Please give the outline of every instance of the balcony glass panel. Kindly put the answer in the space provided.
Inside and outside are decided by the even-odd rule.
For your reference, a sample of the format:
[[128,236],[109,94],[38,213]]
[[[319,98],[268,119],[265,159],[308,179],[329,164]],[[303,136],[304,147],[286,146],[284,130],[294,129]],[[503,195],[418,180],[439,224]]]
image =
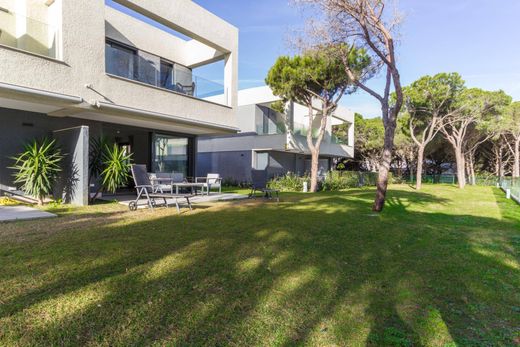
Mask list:
[[194,75],[190,69],[178,64],[168,62],[155,55],[108,41],[105,46],[106,72],[118,76],[134,80],[161,88],[202,99],[206,99],[215,101],[220,100],[219,95],[224,102],[224,85]]
[[343,144],[348,145],[349,138],[348,137],[349,129],[351,125],[350,123],[346,122],[343,123],[335,125],[333,125],[332,128],[331,142],[337,144]]
[[266,106],[258,106],[262,113],[262,117],[257,120],[256,131],[258,135],[265,135],[282,134],[286,132],[285,119],[285,115],[282,114]]
[[331,137],[331,143],[338,144],[348,144],[348,139],[332,134]]
[[174,67],[172,63],[167,63],[169,62],[162,61],[161,63],[160,74],[159,87],[164,88],[170,90],[174,90]]
[[122,46],[111,43],[107,43],[105,47],[106,72],[111,74],[130,79],[136,79],[135,71],[136,61],[136,51],[130,49]]
[[[305,125],[301,123],[297,123],[295,122],[293,126],[293,133],[294,135],[307,136],[308,130],[308,126]],[[317,137],[318,135],[319,130],[317,129],[312,129],[312,134],[313,138]]]
[[57,46],[58,32],[54,26],[48,24],[29,17],[14,13],[0,8],[0,44],[23,50],[34,53],[53,58],[57,58]]

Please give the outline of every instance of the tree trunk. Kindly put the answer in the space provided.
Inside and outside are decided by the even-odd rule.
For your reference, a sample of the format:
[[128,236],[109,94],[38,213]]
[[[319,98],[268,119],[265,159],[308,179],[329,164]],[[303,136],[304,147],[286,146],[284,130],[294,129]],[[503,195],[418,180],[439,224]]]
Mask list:
[[422,186],[422,173],[423,169],[424,153],[425,148],[422,144],[418,149],[417,169],[416,178],[416,190],[420,190]]
[[[94,204],[97,199],[97,198],[101,192],[103,188],[103,187],[104,186],[100,185],[94,194],[90,199],[90,203]],[[90,196],[90,192],[89,190],[89,194]]]
[[373,211],[377,212],[381,212],[383,210],[386,198],[387,188],[391,162],[392,162],[392,156],[394,145],[394,138],[396,126],[396,122],[395,119],[388,119],[387,123],[385,127],[385,133],[384,146],[381,159],[381,163],[379,166],[379,173],[377,183],[377,188],[376,195],[373,207]]
[[455,148],[455,154],[457,173],[458,185],[460,189],[464,189],[466,181],[465,172],[465,162],[463,153],[461,148]]
[[494,161],[495,161],[494,165],[495,167],[494,172],[495,176],[499,177],[500,178],[502,177],[500,167],[501,169],[501,158],[498,153],[500,152],[496,149],[494,149],[494,154],[495,156]]
[[498,155],[498,175],[501,180],[504,176],[505,172],[505,168],[503,150],[503,146],[502,144],[499,148]]
[[517,137],[519,138],[515,140],[513,168],[513,170],[512,177],[516,179],[520,177],[520,137]]
[[318,173],[319,155],[319,151],[315,150],[311,152],[311,179],[310,192],[317,192],[318,188]]
[[476,178],[474,161],[474,157],[471,153],[468,157],[468,163],[467,163],[469,170],[469,176],[470,184],[474,186],[475,184],[476,186]]

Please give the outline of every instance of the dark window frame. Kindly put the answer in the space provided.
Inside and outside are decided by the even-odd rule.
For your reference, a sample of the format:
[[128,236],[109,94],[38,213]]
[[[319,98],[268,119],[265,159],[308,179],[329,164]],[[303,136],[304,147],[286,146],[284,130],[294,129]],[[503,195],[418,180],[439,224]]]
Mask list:
[[[135,59],[132,59],[132,71],[130,79],[138,81],[138,71],[137,59],[139,50],[137,48],[120,42],[109,38],[105,38],[105,44],[112,48],[119,49],[127,53],[131,53]],[[105,66],[105,71],[108,73],[112,73],[107,71],[107,66]],[[107,54],[105,51],[105,58]],[[119,77],[124,77],[123,75]]]

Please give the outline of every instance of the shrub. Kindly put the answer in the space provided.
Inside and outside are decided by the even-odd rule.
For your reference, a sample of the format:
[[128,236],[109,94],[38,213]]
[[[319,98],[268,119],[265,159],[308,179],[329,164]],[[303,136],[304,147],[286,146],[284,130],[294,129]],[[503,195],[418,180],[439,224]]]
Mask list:
[[[341,171],[340,171],[335,170],[328,172],[324,179],[318,182],[318,186],[319,190],[326,191],[336,191],[351,188],[355,188],[365,186],[375,186],[377,181],[378,174],[374,172]],[[273,178],[269,183],[269,187],[273,189],[277,189],[281,191],[302,191],[304,182],[309,182],[310,180],[309,176],[299,176],[290,172],[285,175]],[[389,181],[392,182],[392,175],[389,176]]]
[[[98,156],[93,156],[91,151],[91,159],[96,158],[101,161],[97,163],[98,171],[101,170],[99,174],[101,180],[101,184],[91,200],[91,202],[95,201],[101,190],[104,189],[115,194],[116,189],[121,186],[126,185],[131,174],[129,174],[131,166],[131,154],[127,154],[124,149],[115,144],[111,146],[102,140],[100,140],[98,144],[95,145],[95,150],[99,150]],[[101,149],[97,148],[102,145]]]
[[485,186],[495,186],[499,180],[498,177],[491,173],[483,171],[484,172],[480,172],[476,175],[475,180],[476,185]]
[[222,185],[223,187],[234,188],[250,188],[252,183],[244,181],[239,181],[230,177],[227,177],[222,180]]
[[105,189],[110,192],[115,193],[116,189],[121,186],[126,185],[131,174],[129,174],[131,167],[131,154],[127,154],[124,148],[120,147],[114,143],[112,147],[106,146],[103,163],[105,168],[101,174],[102,178],[102,184]]
[[273,189],[277,189],[281,191],[302,191],[303,189],[304,182],[309,182],[310,180],[309,176],[305,175],[306,176],[299,176],[293,173],[289,172],[285,175],[276,177],[272,179],[269,183],[269,187]]
[[22,183],[22,189],[26,194],[34,197],[38,200],[38,204],[42,205],[45,197],[50,194],[61,170],[60,164],[63,158],[61,151],[55,144],[55,140],[46,139],[40,140],[34,140],[24,146],[24,151],[14,158],[16,164],[11,168],[17,171],[14,175],[15,177],[15,183]]
[[355,172],[347,171],[330,171],[326,176],[322,184],[322,190],[327,191],[336,191],[349,188],[354,188],[360,186],[360,177],[359,173]]

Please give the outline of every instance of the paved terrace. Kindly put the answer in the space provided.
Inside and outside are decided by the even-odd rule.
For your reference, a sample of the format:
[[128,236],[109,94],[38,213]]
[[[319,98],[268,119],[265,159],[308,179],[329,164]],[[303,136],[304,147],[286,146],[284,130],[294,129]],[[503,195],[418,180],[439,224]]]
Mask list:
[[[217,202],[239,200],[247,199],[249,197],[243,194],[229,193],[213,193],[209,195],[196,195],[191,197],[190,200],[193,205],[202,204],[212,203]],[[135,194],[126,194],[124,195],[103,195],[102,199],[110,201],[117,200],[117,202],[126,206],[131,202],[135,200],[136,196]],[[141,199],[139,202],[139,208],[147,208],[146,199]],[[168,206],[175,206],[175,199],[167,199]],[[179,199],[179,202],[182,208],[185,203],[184,199]],[[160,203],[162,202],[162,199],[155,199]]]
[[35,208],[30,207],[26,206],[0,206],[0,222],[14,221],[21,220],[28,220],[44,218],[52,218],[57,216],[51,213],[42,211]]

